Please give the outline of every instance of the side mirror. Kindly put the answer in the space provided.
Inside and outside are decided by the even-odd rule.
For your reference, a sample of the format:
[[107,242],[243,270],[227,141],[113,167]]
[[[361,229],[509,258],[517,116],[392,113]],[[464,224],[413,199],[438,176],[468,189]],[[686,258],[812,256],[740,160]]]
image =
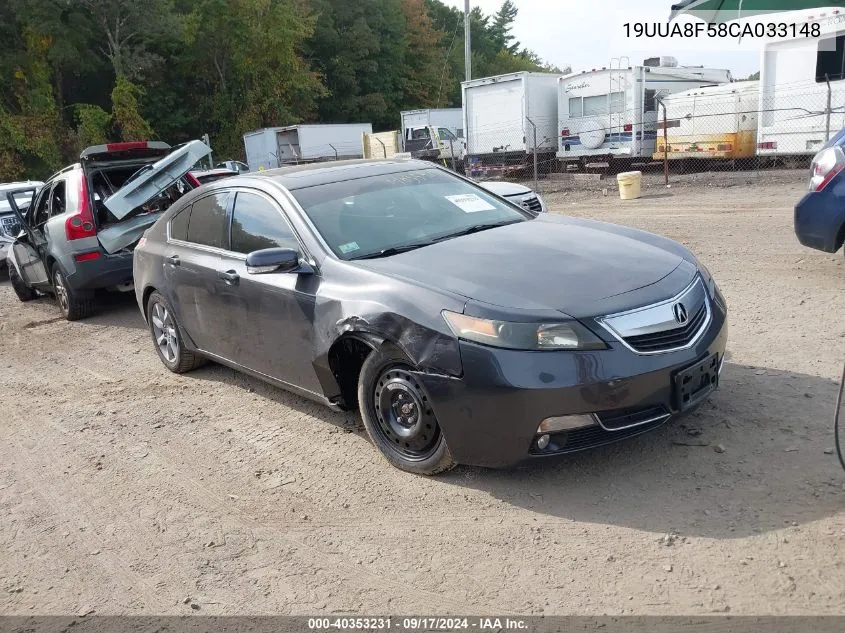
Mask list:
[[259,274],[277,272],[290,272],[299,268],[299,254],[296,250],[288,248],[270,248],[254,251],[248,254],[246,259],[247,271],[251,274]]

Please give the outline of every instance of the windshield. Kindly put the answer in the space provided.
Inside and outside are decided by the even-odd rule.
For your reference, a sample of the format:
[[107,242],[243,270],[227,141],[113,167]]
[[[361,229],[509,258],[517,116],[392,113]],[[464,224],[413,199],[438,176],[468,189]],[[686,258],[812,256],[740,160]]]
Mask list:
[[530,216],[498,200],[482,189],[439,169],[430,168],[362,178],[295,190],[291,192],[334,253],[343,260],[358,259],[392,251],[420,247],[457,235],[503,224],[529,220]]

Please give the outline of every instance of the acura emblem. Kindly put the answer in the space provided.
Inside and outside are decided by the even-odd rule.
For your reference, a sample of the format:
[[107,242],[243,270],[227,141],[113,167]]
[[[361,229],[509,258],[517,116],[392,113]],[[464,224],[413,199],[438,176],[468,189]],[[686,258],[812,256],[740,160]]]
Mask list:
[[686,323],[688,319],[688,315],[687,311],[685,307],[682,303],[677,303],[673,305],[672,309],[674,317],[677,322],[682,325]]

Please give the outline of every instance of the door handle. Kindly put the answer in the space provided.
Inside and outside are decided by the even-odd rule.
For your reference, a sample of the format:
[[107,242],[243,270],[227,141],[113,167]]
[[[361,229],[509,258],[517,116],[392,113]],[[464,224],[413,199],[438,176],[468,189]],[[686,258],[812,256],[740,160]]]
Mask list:
[[166,262],[174,266],[179,266],[180,264],[180,259],[178,255],[172,255],[165,258]]
[[227,271],[218,271],[218,277],[223,280],[230,285],[234,285],[238,284],[239,278],[238,273],[233,270]]

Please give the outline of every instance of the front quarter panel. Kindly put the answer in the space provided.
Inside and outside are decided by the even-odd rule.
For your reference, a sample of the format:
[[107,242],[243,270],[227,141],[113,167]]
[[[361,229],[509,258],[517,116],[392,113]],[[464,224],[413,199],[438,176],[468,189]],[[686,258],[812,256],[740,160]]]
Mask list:
[[454,376],[460,375],[462,370],[458,343],[440,313],[444,309],[461,312],[465,306],[462,298],[436,292],[359,267],[352,263],[326,258],[320,274],[323,278],[317,298],[314,318],[315,352],[314,367],[325,394],[330,400],[339,394],[339,388],[329,365],[329,352],[336,341],[345,336],[353,336],[374,344],[388,341],[398,346],[421,371]]

